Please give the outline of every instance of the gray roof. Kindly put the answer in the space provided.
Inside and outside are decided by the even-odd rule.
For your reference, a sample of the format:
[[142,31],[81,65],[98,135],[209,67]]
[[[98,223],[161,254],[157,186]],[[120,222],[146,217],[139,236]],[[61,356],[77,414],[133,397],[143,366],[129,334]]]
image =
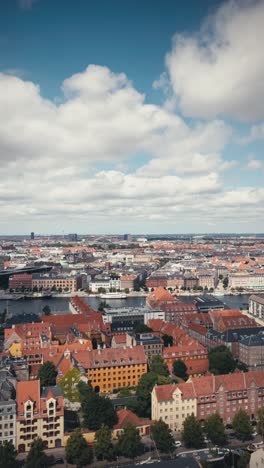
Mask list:
[[264,305],[264,297],[262,296],[255,295],[251,295],[249,298],[249,301],[251,301],[251,300],[260,304]]
[[55,397],[63,396],[62,395],[62,391],[60,386],[58,385],[55,386],[45,387],[42,388],[41,396],[44,397],[46,397],[47,396],[49,391],[51,390]]
[[241,340],[240,343],[246,346],[264,346],[264,331],[261,332],[255,335],[250,336]]

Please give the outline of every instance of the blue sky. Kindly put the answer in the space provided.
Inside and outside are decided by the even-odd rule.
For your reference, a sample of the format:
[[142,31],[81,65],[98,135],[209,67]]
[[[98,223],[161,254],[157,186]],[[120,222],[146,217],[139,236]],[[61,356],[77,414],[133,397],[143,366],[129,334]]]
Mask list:
[[3,175],[0,190],[1,234],[36,232],[122,233],[227,232],[264,232],[263,212],[264,200],[263,177],[264,165],[263,150],[264,128],[263,120],[264,68],[262,55],[264,8],[263,1],[234,1],[190,0],[186,2],[144,0],[140,2],[115,0],[91,2],[80,0],[11,0],[0,3],[0,103],[2,110],[0,121],[0,151]]

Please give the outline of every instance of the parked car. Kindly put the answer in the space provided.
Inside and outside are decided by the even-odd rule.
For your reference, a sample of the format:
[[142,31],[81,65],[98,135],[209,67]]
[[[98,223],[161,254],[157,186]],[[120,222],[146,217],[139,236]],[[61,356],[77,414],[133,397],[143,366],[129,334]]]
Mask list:
[[179,441],[175,441],[175,447],[178,448],[182,446],[182,443]]

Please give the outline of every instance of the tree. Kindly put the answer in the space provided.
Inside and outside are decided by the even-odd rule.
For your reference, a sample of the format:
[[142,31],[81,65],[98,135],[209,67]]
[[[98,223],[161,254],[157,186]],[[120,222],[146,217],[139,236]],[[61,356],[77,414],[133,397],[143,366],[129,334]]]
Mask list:
[[8,441],[4,441],[0,446],[0,468],[13,468],[17,466],[16,459],[16,452],[15,448],[12,443],[13,442]]
[[155,373],[161,376],[163,376],[167,377],[169,374],[168,366],[167,365],[163,359],[162,356],[158,355],[153,355],[150,362],[150,371]]
[[66,372],[63,377],[59,382],[59,386],[61,387],[64,398],[65,398],[71,402],[79,402],[80,400],[80,394],[77,386],[81,378],[81,374],[79,370],[75,368],[73,368]]
[[220,374],[227,374],[234,371],[236,367],[236,362],[233,357],[231,352],[228,348],[223,345],[218,347],[217,347],[210,350],[209,355],[209,368],[212,373],[217,375]]
[[34,439],[31,445],[31,446],[30,450],[26,459],[26,468],[45,468],[49,466],[49,457],[45,454],[44,449],[44,444],[41,438],[37,437],[39,438]]
[[76,465],[76,468],[81,468],[89,464],[93,461],[93,452],[88,446],[86,441],[81,433],[80,429],[78,429],[72,433],[67,442],[66,449],[66,459],[68,463]]
[[216,414],[213,414],[206,420],[205,425],[205,431],[209,439],[215,444],[219,445],[223,445],[227,442],[226,441],[225,427],[218,413],[214,413]]
[[162,452],[168,453],[173,452],[175,448],[174,439],[172,435],[172,431],[170,430],[168,425],[164,422],[164,421],[160,420],[159,421],[155,421],[151,427],[151,434],[155,442],[157,449]]
[[94,447],[95,454],[97,459],[100,460],[112,460],[114,457],[114,451],[112,441],[112,436],[111,431],[109,427],[105,425],[102,425],[100,429],[96,432],[96,439]]
[[132,459],[141,454],[143,450],[143,446],[140,437],[139,432],[135,426],[129,423],[124,429],[123,433],[119,436],[118,441],[117,448],[118,454],[119,454]]
[[47,316],[51,315],[51,310],[49,306],[47,305],[45,305],[42,310],[45,316]]
[[239,439],[244,440],[242,441],[249,439],[252,433],[252,427],[250,421],[250,419],[246,411],[240,409],[235,415],[233,419],[232,424],[233,428],[237,435]]
[[170,378],[165,376],[160,376],[152,371],[142,375],[139,381],[138,385],[136,389],[137,403],[129,403],[129,409],[135,412],[142,417],[150,417],[151,411],[151,393],[154,385],[161,385],[168,384],[172,382]]
[[173,344],[173,337],[167,334],[164,334],[162,337],[163,342],[165,347],[172,346]]
[[182,438],[184,442],[187,447],[199,448],[202,446],[203,442],[203,438],[201,425],[197,418],[192,414],[193,415],[187,416],[187,417],[184,422],[184,428],[182,436]]
[[49,361],[48,361],[43,364],[39,370],[38,375],[38,379],[40,379],[41,388],[42,387],[44,387],[56,385],[56,377],[58,373],[53,363]]
[[263,407],[259,409],[257,413],[257,421],[258,419],[257,427],[257,431],[263,438],[264,432],[264,407]]
[[240,457],[237,463],[237,468],[248,468],[250,460],[250,453],[248,452],[244,452]]
[[223,280],[223,286],[225,290],[228,286],[229,282],[229,281],[228,277],[225,277]]
[[173,364],[173,373],[177,376],[185,380],[188,378],[187,370],[187,366],[185,364],[182,360],[175,360]]
[[135,334],[146,333],[147,333],[154,331],[149,327],[143,323],[138,323],[134,328],[134,332]]
[[81,405],[83,414],[83,425],[87,428],[91,430],[98,430],[103,423],[111,428],[117,423],[117,417],[116,412],[109,398],[102,397],[97,394],[91,389],[86,385],[87,389],[84,389],[85,383],[84,385],[81,381],[78,385],[78,387],[80,394]]

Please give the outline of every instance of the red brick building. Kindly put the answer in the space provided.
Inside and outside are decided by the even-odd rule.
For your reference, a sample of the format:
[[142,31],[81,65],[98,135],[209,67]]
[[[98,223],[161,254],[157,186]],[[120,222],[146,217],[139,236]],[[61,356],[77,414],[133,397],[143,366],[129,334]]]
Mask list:
[[12,276],[9,277],[9,288],[12,289],[16,290],[17,289],[32,289],[32,274],[22,273],[20,274],[16,274]]
[[165,348],[164,347],[162,356],[164,360],[167,364],[170,371],[172,370],[174,361],[179,360],[183,361],[187,367],[187,371],[188,375],[196,375],[196,376],[205,374],[209,368],[208,353],[207,349],[197,342],[193,342],[192,344],[183,346],[173,346]]

